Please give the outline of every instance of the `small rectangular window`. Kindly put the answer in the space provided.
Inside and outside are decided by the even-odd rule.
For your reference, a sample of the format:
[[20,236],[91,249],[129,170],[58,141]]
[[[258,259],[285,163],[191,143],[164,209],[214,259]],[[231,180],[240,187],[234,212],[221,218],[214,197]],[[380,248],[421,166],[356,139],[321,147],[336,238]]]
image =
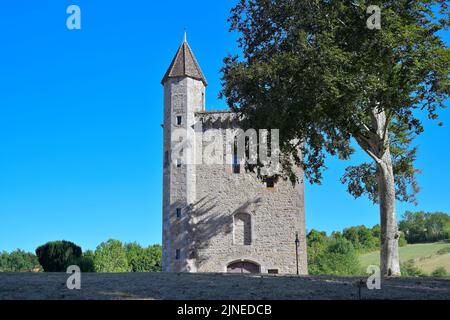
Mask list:
[[178,116],[177,115],[176,120],[177,125],[182,125],[182,116]]
[[180,249],[177,249],[176,252],[175,260],[176,258],[176,260],[180,260],[181,253]]
[[268,274],[278,274],[279,273],[278,269],[269,269],[268,272]]
[[181,168],[182,166],[182,160],[181,159],[177,159],[177,165],[176,163],[177,167],[177,168]]
[[165,153],[164,162],[164,166],[165,168],[168,167],[169,163],[169,153],[167,150]]
[[179,220],[181,218],[181,214],[182,214],[181,208],[177,208],[176,211],[176,215]]
[[266,180],[266,184],[267,188],[274,188],[274,179],[272,178],[267,178]]

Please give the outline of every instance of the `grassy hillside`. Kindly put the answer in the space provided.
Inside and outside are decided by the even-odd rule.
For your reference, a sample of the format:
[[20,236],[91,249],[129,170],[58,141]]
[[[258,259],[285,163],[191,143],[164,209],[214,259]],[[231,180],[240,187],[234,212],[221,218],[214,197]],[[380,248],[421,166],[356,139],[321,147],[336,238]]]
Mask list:
[[[450,253],[439,255],[436,253],[440,250],[446,248],[450,248],[450,243],[439,242],[441,243],[421,244],[408,245],[399,249],[400,258],[401,262],[405,262],[409,260],[414,260],[415,265],[417,266],[427,273],[430,273],[439,267],[444,267],[450,273]],[[359,256],[361,266],[366,270],[368,265],[379,265],[379,251],[370,253]]]

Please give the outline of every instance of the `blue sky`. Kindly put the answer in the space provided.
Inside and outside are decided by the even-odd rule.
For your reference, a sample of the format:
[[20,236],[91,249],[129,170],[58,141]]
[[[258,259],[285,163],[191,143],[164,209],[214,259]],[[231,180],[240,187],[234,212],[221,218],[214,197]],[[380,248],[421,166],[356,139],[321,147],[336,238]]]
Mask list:
[[[37,1],[16,0],[0,3],[0,249],[9,251],[19,248],[32,251],[39,245],[51,240],[67,239],[80,245],[85,249],[94,249],[100,242],[113,238],[128,242],[135,241],[145,245],[161,242],[162,165],[162,117],[163,107],[161,79],[182,40],[183,30],[187,28],[189,42],[209,82],[207,90],[207,110],[227,108],[225,102],[217,98],[220,88],[220,70],[223,58],[229,53],[239,53],[236,43],[237,35],[228,32],[227,18],[234,1],[158,1],[132,0],[127,2],[74,0],[68,1],[41,0]],[[322,186],[306,186],[307,228],[331,231],[354,225],[375,225],[378,221],[378,209],[365,198],[354,200],[339,181],[345,167],[367,158],[359,152],[349,163],[330,158]],[[423,171],[419,178],[421,189],[418,208],[407,204],[398,204],[399,215],[406,210],[450,211],[449,187],[450,175],[448,168],[450,161],[450,113],[445,109],[440,115],[446,125],[440,128],[432,121],[425,120],[426,131],[416,142],[419,147],[418,167]],[[73,3],[81,7],[83,29],[70,31],[66,27],[66,8]]]

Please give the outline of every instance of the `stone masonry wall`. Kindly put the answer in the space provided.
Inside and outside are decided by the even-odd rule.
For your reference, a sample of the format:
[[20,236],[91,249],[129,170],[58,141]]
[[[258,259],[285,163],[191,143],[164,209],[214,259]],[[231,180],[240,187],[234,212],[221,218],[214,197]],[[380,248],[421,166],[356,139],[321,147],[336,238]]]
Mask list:
[[[292,274],[296,273],[295,236],[298,231],[300,240],[299,253],[299,269],[301,274],[307,274],[307,264],[303,181],[295,186],[289,181],[279,180],[272,189],[267,188],[265,184],[252,173],[247,173],[242,165],[240,174],[233,173],[232,166],[228,164],[222,165],[201,164],[196,166],[196,199],[193,214],[195,216],[193,230],[194,245],[190,252],[195,253],[196,268],[200,272],[226,272],[228,265],[233,262],[244,260],[256,263],[260,266],[262,274],[275,269],[281,274]],[[251,245],[239,245],[233,243],[233,216],[239,213],[248,213],[251,217]],[[203,121],[203,132],[212,128],[219,129],[225,135],[224,129],[234,126],[230,120],[233,115],[228,113],[220,113],[216,114],[206,113],[197,117],[197,121]],[[203,141],[203,151],[207,145],[207,141]]]

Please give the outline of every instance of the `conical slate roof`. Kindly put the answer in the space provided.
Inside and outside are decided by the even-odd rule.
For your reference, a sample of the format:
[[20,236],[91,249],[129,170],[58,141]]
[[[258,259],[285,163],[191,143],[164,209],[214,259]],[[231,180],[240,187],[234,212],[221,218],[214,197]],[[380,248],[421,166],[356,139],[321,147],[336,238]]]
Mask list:
[[164,84],[169,78],[178,77],[190,77],[203,82],[205,86],[207,86],[207,82],[195,57],[189,45],[185,39],[179,48],[172,62],[161,83]]

